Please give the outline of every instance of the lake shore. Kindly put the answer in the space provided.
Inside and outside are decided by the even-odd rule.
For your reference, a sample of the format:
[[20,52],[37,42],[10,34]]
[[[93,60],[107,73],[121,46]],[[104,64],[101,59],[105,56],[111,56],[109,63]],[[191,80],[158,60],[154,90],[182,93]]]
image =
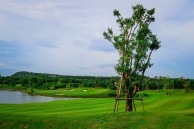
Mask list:
[[169,128],[182,129],[184,128],[191,129],[194,127],[193,121],[194,111],[193,106],[194,108],[193,98],[194,92],[187,94],[182,90],[172,90],[172,95],[166,95],[164,90],[159,93],[155,90],[149,90],[151,91],[146,91],[150,96],[143,100],[145,107],[145,112],[142,111],[142,107],[141,102],[135,101],[137,111],[131,112],[125,112],[125,102],[121,100],[119,107],[119,112],[115,113],[113,112],[115,101],[115,99],[111,98],[89,98],[74,100],[69,100],[67,101],[61,100],[50,102],[39,103],[19,104],[0,104],[0,128],[7,129],[13,128],[16,129],[26,128],[37,129],[47,128],[51,129],[72,128],[70,129],[87,128],[101,129],[114,128],[126,128],[143,129],[147,128],[152,129],[171,129]]
[[[60,88],[62,89],[50,90],[45,90],[37,89],[33,89],[33,93],[30,94],[33,95],[39,95],[43,96],[58,97],[63,97],[80,98],[112,98],[116,96],[116,92],[117,91],[108,89],[100,88],[75,88],[67,89],[63,88],[65,89]],[[28,93],[29,92],[28,89],[19,89],[0,87],[0,90],[6,90],[15,91],[19,91],[24,93]]]

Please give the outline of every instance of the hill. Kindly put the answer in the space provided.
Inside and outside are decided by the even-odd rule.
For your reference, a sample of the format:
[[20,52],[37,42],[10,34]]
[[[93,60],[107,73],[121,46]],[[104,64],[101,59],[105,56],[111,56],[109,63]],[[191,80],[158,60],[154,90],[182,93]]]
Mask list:
[[11,77],[27,77],[25,76],[30,77],[41,76],[45,76],[56,77],[65,76],[63,75],[54,74],[42,73],[37,73],[25,71],[22,71],[14,73]]
[[83,76],[85,75],[81,76],[83,75],[78,76],[77,74],[77,76],[69,75],[63,75],[55,74],[43,73],[39,73],[24,71],[19,71],[21,72],[17,72],[10,76],[13,77],[36,77],[41,76],[46,77],[44,76],[51,77],[60,77],[75,78],[80,78],[84,79],[95,78],[110,78],[112,77],[98,76],[85,76],[87,75]]

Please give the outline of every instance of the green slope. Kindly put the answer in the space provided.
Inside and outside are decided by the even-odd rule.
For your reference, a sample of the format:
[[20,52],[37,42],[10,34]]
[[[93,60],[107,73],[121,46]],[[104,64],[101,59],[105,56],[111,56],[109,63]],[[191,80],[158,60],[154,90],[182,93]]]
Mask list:
[[186,129],[190,129],[194,128],[194,93],[185,94],[183,90],[173,90],[171,95],[167,96],[163,91],[159,93],[155,91],[146,91],[150,96],[144,99],[144,103],[146,112],[142,111],[141,103],[135,100],[137,108],[137,112],[124,113],[125,101],[120,102],[119,111],[118,113],[113,113],[113,108],[115,100],[111,98],[97,98],[99,99],[92,98],[88,99],[68,100],[63,100],[51,102],[42,103],[20,104],[0,104],[0,128],[35,128],[33,129],[42,128],[60,128],[106,128],[128,128],[135,129],[139,128],[144,129],[148,128],[159,129],[167,128],[169,129],[173,128],[180,129],[184,128]]
[[111,97],[116,95],[116,91],[114,90],[107,89],[103,88],[74,88],[72,89],[68,89],[70,90],[64,89],[48,90],[42,90],[36,89],[34,94],[50,96],[63,96],[68,97],[89,98],[100,98]]

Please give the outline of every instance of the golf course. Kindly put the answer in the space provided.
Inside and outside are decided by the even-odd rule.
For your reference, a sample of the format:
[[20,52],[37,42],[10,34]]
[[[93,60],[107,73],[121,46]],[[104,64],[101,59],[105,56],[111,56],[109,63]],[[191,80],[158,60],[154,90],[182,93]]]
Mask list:
[[194,49],[194,0],[150,1],[120,0],[108,1],[98,0],[94,1],[86,0],[82,1],[44,0],[25,1],[19,0],[0,0],[0,93],[0,129],[194,129],[194,61],[192,60],[194,56],[193,47]]
[[[69,129],[90,128],[100,128],[104,129],[109,128],[115,129],[118,128],[143,129],[147,128],[152,129],[170,129],[174,128],[179,129],[194,129],[194,92],[190,91],[187,95],[184,90],[176,89],[177,90],[172,90],[170,95],[166,95],[164,90],[159,91],[155,90],[142,91],[148,95],[148,97],[144,98],[144,102],[145,112],[143,112],[141,102],[137,100],[135,102],[137,110],[132,112],[125,112],[125,101],[120,101],[119,110],[117,113],[113,112],[115,102],[115,98],[83,98],[72,100],[60,100],[49,102],[34,103],[18,104],[0,104],[0,128],[5,129],[24,129],[22,128],[37,129],[39,128],[44,129],[60,129],[65,128]],[[89,91],[85,91],[85,93]]]

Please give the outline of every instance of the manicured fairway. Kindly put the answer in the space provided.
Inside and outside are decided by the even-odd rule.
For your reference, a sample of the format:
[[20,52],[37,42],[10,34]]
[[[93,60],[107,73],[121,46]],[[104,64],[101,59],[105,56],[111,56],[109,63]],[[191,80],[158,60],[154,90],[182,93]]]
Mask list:
[[115,91],[109,89],[99,88],[95,89],[97,88],[76,88],[72,89],[65,89],[49,90],[40,90],[36,89],[35,92],[35,94],[38,94],[52,96],[59,96],[74,97],[91,98],[99,98],[110,97],[111,92],[112,93],[115,93]]
[[73,100],[63,100],[51,102],[42,103],[20,104],[0,104],[0,128],[33,128],[35,129],[40,128],[44,128],[46,129],[51,128],[55,129],[56,128],[60,129],[65,128],[102,128],[128,128],[133,129],[141,128],[139,129],[154,128],[161,129],[165,128],[170,129],[183,129],[181,128],[190,129],[194,129],[194,93],[185,94],[183,90],[173,90],[171,95],[167,96],[163,91],[159,93],[155,91],[146,91],[150,96],[144,99],[144,103],[146,112],[142,111],[141,103],[138,101],[136,101],[137,111],[133,112],[125,113],[124,111],[125,101],[120,102],[119,111],[118,113],[113,113],[113,108],[115,100],[112,98],[92,98]]

